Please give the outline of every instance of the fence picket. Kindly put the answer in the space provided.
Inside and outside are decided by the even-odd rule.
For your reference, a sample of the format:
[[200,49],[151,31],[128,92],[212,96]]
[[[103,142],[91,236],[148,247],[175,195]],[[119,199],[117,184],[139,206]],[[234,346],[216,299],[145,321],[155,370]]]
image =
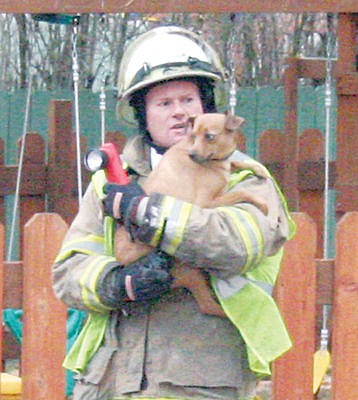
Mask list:
[[299,204],[299,208],[301,212],[305,212],[313,218],[317,225],[317,250],[316,257],[323,257],[323,201],[322,194],[324,187],[324,176],[318,173],[320,170],[324,170],[324,139],[322,133],[316,129],[307,129],[301,133],[299,140],[299,161],[300,159],[299,188],[300,195]]
[[276,288],[275,296],[288,327],[295,347],[275,362],[273,368],[273,399],[278,400],[309,400],[313,399],[312,387],[313,367],[312,363],[315,346],[315,296],[316,274],[314,259],[316,248],[316,227],[312,219],[302,213],[295,213],[294,218],[297,225],[297,232],[294,238],[285,245],[285,253],[280,276]]
[[332,371],[333,389],[332,387],[333,400],[350,399],[358,399],[358,282],[358,243],[357,239],[358,225],[358,212],[348,212],[338,224],[336,238],[336,258],[334,284],[333,321],[334,326],[332,338],[332,351],[333,367]]
[[[21,190],[22,195],[19,200],[19,222],[20,226],[24,226],[26,222],[36,213],[41,212],[45,209],[45,195],[46,191],[45,166],[45,141],[39,134],[31,132],[32,133],[27,133],[26,138],[23,163],[21,177],[22,177],[21,182],[22,187]],[[22,235],[20,235],[20,259],[22,259],[22,252],[23,246],[22,239]],[[22,139],[18,143],[19,147],[20,147]]]
[[[23,380],[23,397],[27,400],[64,400],[65,383],[64,372],[61,366],[65,351],[66,335],[66,307],[54,296],[51,285],[51,266],[61,244],[68,226],[58,214],[36,214],[25,226],[23,274],[23,299],[24,321],[21,364],[21,373]],[[316,287],[316,225],[307,214],[295,213],[294,218],[298,227],[296,236],[285,245],[285,254],[275,296],[294,342],[294,348],[274,363],[273,370],[273,400],[313,400],[312,381],[313,356],[315,349],[315,313],[316,295],[322,288]],[[339,224],[337,234],[337,257],[335,261],[335,286],[333,299],[334,315],[332,323],[333,337],[332,344],[333,366],[333,381],[332,392],[334,400],[358,398],[358,382],[355,378],[358,374],[358,314],[357,303],[358,271],[357,267],[358,251],[356,236],[358,229],[358,212],[347,213]],[[0,224],[0,252],[4,253],[4,229]],[[0,291],[3,281],[3,260],[0,264]]]
[[76,166],[76,148],[75,137],[72,127],[72,105],[71,101],[63,100],[50,101],[49,110],[49,132],[48,183],[47,189],[48,197],[48,211],[58,213],[62,216],[67,223],[70,223],[74,217],[78,209],[78,200]]
[[23,379],[23,399],[30,400],[63,400],[65,391],[65,376],[61,365],[65,354],[66,332],[66,320],[67,316],[66,307],[54,295],[51,284],[51,266],[59,250],[67,228],[67,224],[56,214],[45,213],[34,215],[25,227],[24,242],[23,301],[23,334],[21,364],[21,368]]
[[260,137],[259,146],[260,156],[260,160],[270,171],[280,185],[283,185],[283,168],[284,152],[285,150],[283,145],[282,147],[283,138],[283,134],[279,130],[271,129],[263,131]]

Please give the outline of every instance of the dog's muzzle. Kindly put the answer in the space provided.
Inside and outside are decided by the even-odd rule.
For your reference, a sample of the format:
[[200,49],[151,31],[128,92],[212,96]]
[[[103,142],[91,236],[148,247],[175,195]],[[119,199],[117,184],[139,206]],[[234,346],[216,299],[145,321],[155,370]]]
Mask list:
[[192,161],[195,162],[199,164],[203,164],[211,160],[212,155],[210,154],[209,156],[205,157],[201,156],[197,153],[193,151],[191,152],[189,152],[189,156]]

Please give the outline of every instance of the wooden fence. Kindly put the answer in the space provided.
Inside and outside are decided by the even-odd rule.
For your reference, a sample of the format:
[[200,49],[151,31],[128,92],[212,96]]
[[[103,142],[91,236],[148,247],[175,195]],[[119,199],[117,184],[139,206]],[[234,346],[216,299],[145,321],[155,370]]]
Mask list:
[[[321,260],[315,258],[316,250],[317,227],[311,218],[303,213],[293,213],[298,227],[296,236],[287,244],[281,272],[275,295],[286,321],[294,343],[294,348],[273,364],[273,400],[310,400],[314,398],[312,393],[313,355],[316,349],[315,309],[317,304],[333,304],[333,312],[331,324],[331,349],[333,362],[332,375],[332,400],[352,400],[358,398],[358,310],[358,243],[355,235],[358,230],[358,211],[346,214],[339,223],[336,236],[337,252],[335,260]],[[61,365],[65,353],[66,331],[66,308],[53,294],[51,286],[51,266],[67,229],[67,225],[59,215],[54,213],[37,213],[29,220],[24,229],[23,263],[0,263],[0,282],[4,283],[3,291],[4,295],[0,297],[0,311],[5,306],[9,307],[13,301],[24,309],[23,324],[23,342],[21,352],[21,374],[23,381],[23,400],[64,400],[65,376]],[[0,254],[4,253],[4,229],[0,224]],[[18,272],[14,283],[13,268]]]
[[[27,134],[21,176],[19,207],[19,226],[22,228],[32,215],[39,212],[56,212],[69,224],[77,212],[78,204],[75,138],[72,126],[72,102],[65,100],[54,100],[50,102],[48,138],[47,144],[39,134],[32,132]],[[295,199],[288,198],[289,203],[299,206],[291,207],[292,211],[307,212],[318,225],[318,235],[317,258],[322,255],[323,196],[324,182],[324,140],[320,131],[315,129],[306,129],[299,135],[297,152],[298,156],[295,163],[284,162],[287,158],[284,133],[278,130],[269,129],[262,132],[258,145],[259,158],[271,171],[286,193],[294,193]],[[5,223],[5,196],[15,193],[18,165],[4,165],[4,143],[0,138],[0,222]],[[121,151],[126,138],[118,132],[107,132],[106,140],[114,142]],[[334,189],[335,177],[335,162],[331,162],[330,186]],[[82,187],[85,188],[89,179],[89,173],[82,166]],[[240,149],[245,152],[247,139],[242,135]],[[82,155],[86,150],[86,140],[82,136],[81,145]],[[20,260],[22,257],[22,239],[23,230],[20,229]],[[288,177],[287,169],[296,176],[292,183]],[[297,171],[292,171],[292,163]],[[351,207],[345,211],[352,211]]]
[[[321,131],[308,129],[300,133],[297,141],[296,180],[298,184],[288,193],[297,192],[297,198],[291,203],[299,205],[295,210],[305,214],[295,214],[300,228],[295,239],[287,245],[288,254],[285,259],[282,276],[278,286],[276,295],[281,304],[295,338],[295,349],[280,361],[275,365],[273,390],[277,399],[309,399],[300,393],[308,393],[313,349],[317,340],[317,327],[322,304],[332,303],[333,293],[336,299],[357,296],[356,283],[351,275],[354,271],[352,264],[357,258],[352,255],[352,259],[342,250],[350,248],[337,231],[337,239],[340,244],[336,260],[322,260],[323,234],[324,143]],[[70,101],[56,100],[50,103],[49,115],[48,154],[46,158],[46,144],[40,135],[33,133],[27,135],[19,199],[20,261],[4,263],[5,272],[4,307],[23,308],[26,312],[25,321],[48,327],[52,333],[46,304],[53,304],[48,300],[52,289],[39,290],[47,300],[36,308],[30,308],[24,303],[37,294],[32,291],[46,282],[51,257],[56,253],[56,242],[51,240],[53,254],[48,253],[46,238],[62,236],[64,223],[69,224],[77,212],[78,202],[75,157],[75,139],[72,128],[72,105]],[[259,147],[260,161],[267,165],[280,184],[286,189],[290,182],[287,178],[287,159],[284,132],[270,129],[263,132],[260,137]],[[39,394],[31,398],[28,386],[35,381],[29,378],[32,352],[36,347],[36,360],[42,350],[54,349],[54,357],[45,357],[57,367],[64,350],[48,345],[48,340],[58,341],[55,335],[51,340],[51,335],[41,338],[39,332],[44,332],[27,324],[22,351],[22,371],[24,378],[26,400],[40,399]],[[351,305],[346,311],[340,303],[335,305],[335,319],[333,345],[340,349],[339,356],[343,358],[337,366],[348,369],[350,377],[355,376],[352,371],[358,364],[345,361],[351,359],[344,354],[348,347],[352,354],[358,354],[356,341],[357,331],[340,332],[350,325],[341,324],[342,313],[352,309]],[[3,144],[0,139],[0,222],[5,224],[5,196],[15,192],[18,165],[4,165]],[[106,139],[115,143],[121,150],[125,138],[117,132],[108,132]],[[350,235],[355,231],[352,220],[355,214],[346,213],[341,222],[351,226]],[[43,225],[29,235],[30,223],[34,215]],[[330,188],[334,188],[336,164],[331,162]],[[12,338],[6,335],[5,357],[17,347],[8,345]],[[57,304],[52,309],[59,313],[58,317],[63,324],[61,307]],[[82,169],[83,177],[82,187],[86,187],[89,175]],[[335,368],[333,377],[343,382],[339,369]],[[38,374],[51,370],[51,365],[41,364],[42,370]],[[336,397],[337,400],[358,398],[357,387],[354,387],[356,397]],[[245,151],[246,141],[243,135],[239,149]],[[40,265],[45,268],[44,275],[36,277]],[[299,365],[300,372],[286,365],[290,363]],[[87,146],[84,138],[81,143],[83,154]],[[352,312],[350,326],[356,328]],[[49,377],[49,388],[57,387]],[[41,231],[44,236],[32,241]],[[0,244],[3,254],[5,244],[1,239]],[[344,266],[350,266],[349,274],[345,271]],[[345,343],[341,342],[338,333],[344,337]],[[295,384],[287,384],[291,380],[298,380]],[[56,399],[55,393],[46,397]],[[47,346],[40,346],[42,338]],[[37,336],[31,341],[29,334]],[[62,352],[57,360],[57,351]],[[334,384],[334,390],[338,390],[338,385]],[[354,379],[346,385],[353,385]],[[62,375],[58,369],[57,377]],[[41,240],[45,241],[41,249]]]
[[[52,100],[49,107],[49,124],[47,144],[40,134],[33,132],[27,133],[25,143],[18,207],[19,225],[21,229],[33,214],[40,212],[57,212],[68,224],[72,221],[78,209],[78,191],[76,157],[76,140],[72,126],[72,102],[67,100]],[[18,165],[4,165],[4,142],[0,138],[0,222],[6,224],[5,196],[15,193],[18,170]],[[118,132],[107,132],[106,139],[114,143],[120,151],[126,138]],[[82,165],[82,187],[85,188],[89,180],[89,174]],[[81,137],[81,153],[86,154],[86,139]],[[23,230],[20,229],[20,259],[22,259],[22,253]],[[20,149],[21,140],[17,143]]]

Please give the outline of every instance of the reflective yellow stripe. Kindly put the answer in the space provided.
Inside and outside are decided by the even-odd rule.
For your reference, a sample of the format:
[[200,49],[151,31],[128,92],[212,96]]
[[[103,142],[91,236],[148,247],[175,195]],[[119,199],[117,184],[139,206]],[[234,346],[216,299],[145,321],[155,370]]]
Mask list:
[[94,186],[95,192],[96,190],[97,195],[101,200],[104,199],[105,195],[103,191],[103,188],[105,184],[107,181],[105,173],[106,172],[102,169],[92,175],[91,180]]
[[75,253],[87,254],[88,255],[100,254],[104,254],[104,239],[102,236],[94,235],[89,235],[82,238],[77,239],[69,241],[64,244],[54,262],[61,262],[65,260]]
[[98,296],[96,292],[96,288],[98,279],[104,268],[110,261],[115,261],[115,257],[102,256],[98,256],[91,261],[88,266],[86,270],[83,274],[80,280],[81,291],[81,295],[83,303],[90,309],[94,311],[101,312],[111,310],[111,308],[103,304]]
[[113,218],[109,216],[105,216],[104,219],[104,236],[105,234],[104,243],[104,249],[106,254],[110,256],[114,256],[114,236],[115,222],[114,218]]
[[169,216],[165,231],[165,236],[162,241],[162,249],[169,254],[175,254],[178,247],[182,241],[185,228],[186,224],[191,213],[193,205],[189,203],[181,201],[176,201],[174,206],[172,209],[172,214]]
[[[293,237],[296,231],[296,225],[291,216],[289,211],[287,202],[283,193],[280,187],[274,177],[270,173],[268,169],[264,165],[254,160],[250,161],[253,162],[261,166],[261,168],[264,168],[270,177],[274,185],[276,190],[279,195],[285,211],[286,216],[288,220],[290,229],[289,240]],[[251,170],[243,170],[230,175],[229,189],[236,185],[236,184],[240,182],[250,175],[255,175]]]
[[253,175],[253,172],[250,170],[240,170],[242,171],[232,173],[230,176],[229,185],[228,184],[229,189],[230,189],[238,183],[245,179],[247,176],[252,175]]
[[242,239],[246,249],[247,259],[245,264],[242,269],[241,273],[245,273],[252,265],[256,265],[263,255],[263,238],[259,228],[255,220],[250,213],[244,210],[238,208],[230,207],[219,207],[218,209],[224,213],[228,214],[232,219]]
[[[160,209],[161,213],[158,219],[158,227],[149,244],[156,247],[161,240],[161,248],[169,254],[174,254],[182,240],[185,227],[193,206],[192,204],[169,196],[164,196]],[[165,234],[162,238],[164,228],[165,230]]]
[[150,240],[150,245],[154,247],[157,246],[160,240],[163,233],[165,219],[169,216],[175,200],[176,199],[170,196],[164,196],[163,201],[161,206],[161,210],[162,212],[159,218],[160,218],[158,225],[158,228],[153,236],[151,242]]
[[171,254],[175,253],[183,238],[184,230],[192,210],[192,204],[185,202],[183,202],[178,221],[177,222],[177,230],[176,234],[173,238],[172,241],[172,245],[170,249],[168,249],[169,254]]
[[68,240],[65,244],[66,248],[68,246],[74,247],[74,245],[84,243],[84,244],[91,243],[104,245],[104,240],[103,236],[90,234],[90,235],[69,241]]

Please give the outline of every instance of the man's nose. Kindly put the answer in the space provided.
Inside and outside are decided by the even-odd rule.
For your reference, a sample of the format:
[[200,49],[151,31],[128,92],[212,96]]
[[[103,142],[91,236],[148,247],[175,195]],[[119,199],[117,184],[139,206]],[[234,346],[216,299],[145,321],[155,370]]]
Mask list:
[[183,104],[179,101],[175,101],[174,104],[173,115],[178,116],[182,116],[187,114],[187,112]]

